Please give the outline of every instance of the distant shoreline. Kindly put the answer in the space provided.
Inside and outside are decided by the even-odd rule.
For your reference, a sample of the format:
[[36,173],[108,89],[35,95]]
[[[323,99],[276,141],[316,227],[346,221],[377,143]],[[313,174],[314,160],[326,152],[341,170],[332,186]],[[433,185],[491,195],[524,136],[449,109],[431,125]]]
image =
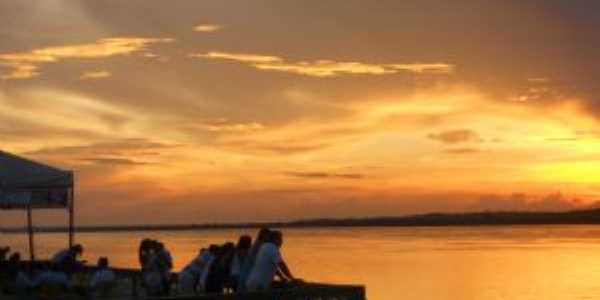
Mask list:
[[[486,212],[464,213],[437,213],[397,217],[350,218],[342,219],[312,219],[284,222],[264,222],[208,224],[180,224],[146,225],[97,225],[77,226],[75,231],[93,233],[106,232],[157,231],[182,231],[228,229],[248,229],[265,227],[284,228],[346,227],[395,227],[438,226],[482,226],[505,225],[569,225],[600,224],[600,209],[589,209],[564,212]],[[33,231],[41,233],[60,233],[69,231],[66,226],[36,226]],[[27,231],[25,227],[5,227],[0,229],[0,233],[22,233]]]

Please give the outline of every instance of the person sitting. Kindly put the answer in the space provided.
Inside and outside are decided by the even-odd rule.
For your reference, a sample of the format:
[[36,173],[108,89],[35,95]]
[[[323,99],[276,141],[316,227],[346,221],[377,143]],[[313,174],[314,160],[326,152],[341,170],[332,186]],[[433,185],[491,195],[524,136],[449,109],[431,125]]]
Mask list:
[[35,272],[37,267],[35,263],[32,262],[23,266],[19,270],[16,276],[15,284],[14,285],[16,293],[19,299],[27,299],[32,297],[33,291],[36,286],[35,277]]
[[40,294],[40,299],[46,299],[50,300],[61,299],[66,295],[71,286],[67,274],[61,269],[59,265],[53,264],[45,268],[38,277],[34,284],[38,287]]
[[170,251],[169,252],[162,242],[157,243],[156,262],[160,272],[162,281],[162,290],[161,294],[166,295],[170,294],[171,284],[171,271],[173,267],[173,260]]
[[206,292],[207,288],[207,281],[211,268],[217,257],[219,250],[220,252],[220,247],[214,244],[211,244],[208,249],[206,258],[204,266],[200,276],[199,281],[197,286],[200,292]]
[[200,280],[200,278],[207,263],[210,257],[210,253],[208,249],[202,248],[199,252],[198,256],[191,261],[187,266],[185,266],[179,274],[179,285],[181,294],[188,295],[195,294],[197,290]]
[[155,247],[155,241],[150,239],[143,239],[140,243],[140,245],[138,251],[138,259],[143,273],[148,266],[148,264],[152,254],[153,250]]
[[147,264],[142,273],[145,287],[148,294],[152,296],[164,296],[168,293],[167,287],[170,286],[170,270],[172,266],[172,261],[171,257],[162,244],[156,241],[153,241],[153,245],[149,252]]
[[20,252],[16,252],[11,255],[6,263],[5,268],[5,275],[3,287],[4,293],[11,294],[15,292],[15,285],[19,272],[22,270],[23,266],[21,259]]
[[114,288],[116,283],[116,277],[114,273],[110,268],[108,259],[106,257],[102,257],[98,259],[97,270],[93,274],[90,280],[89,285],[90,291],[94,298],[103,297],[110,297],[110,294]]
[[64,249],[58,252],[52,257],[51,262],[54,265],[59,269],[68,274],[72,274],[76,270],[82,268],[82,263],[77,260],[77,258],[82,256],[83,252],[83,248],[80,244],[76,244],[67,249]]
[[281,231],[272,231],[267,240],[261,247],[257,255],[255,263],[246,283],[246,287],[248,291],[256,291],[270,289],[276,274],[280,276],[282,280],[286,281],[295,280],[288,267],[281,255],[280,249],[283,244],[283,237]]
[[205,287],[207,293],[223,293],[225,287],[230,273],[230,266],[234,251],[235,246],[232,242],[228,242],[218,248],[218,250],[214,260],[209,269],[208,275],[206,279],[206,283]]
[[235,251],[231,265],[230,275],[231,281],[231,287],[234,292],[238,291],[239,284],[241,271],[243,265],[246,259],[249,254],[250,249],[252,245],[252,239],[249,235],[244,235],[239,238]]
[[255,260],[258,253],[260,249],[263,244],[268,238],[270,234],[270,230],[267,228],[261,228],[258,233],[256,239],[254,243],[251,247],[246,258],[245,258],[244,262],[240,271],[239,280],[238,278],[239,283],[237,287],[238,291],[246,291],[245,287],[248,277],[254,266]]
[[4,247],[0,248],[0,276],[4,275],[5,274],[8,263],[7,260],[8,253],[10,252],[10,247]]
[[8,247],[0,247],[0,263],[6,262],[9,251],[10,253],[11,248],[7,246]]

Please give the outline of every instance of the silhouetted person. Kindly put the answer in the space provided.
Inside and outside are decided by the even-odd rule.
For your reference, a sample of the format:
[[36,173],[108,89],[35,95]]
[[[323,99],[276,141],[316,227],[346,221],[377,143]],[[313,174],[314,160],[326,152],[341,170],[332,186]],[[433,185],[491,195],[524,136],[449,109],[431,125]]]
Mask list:
[[209,274],[211,270],[213,264],[216,260],[220,250],[220,247],[214,244],[211,244],[208,249],[205,265],[204,265],[198,284],[199,291],[206,292],[207,283]]
[[195,294],[197,291],[203,271],[208,262],[211,255],[208,249],[202,248],[199,253],[189,264],[185,266],[179,274],[179,286],[181,294],[188,295]]
[[159,242],[156,249],[156,255],[159,271],[161,275],[162,283],[163,287],[162,290],[162,294],[167,295],[170,293],[171,283],[171,271],[173,267],[173,262],[171,254],[166,248],[163,243]]
[[10,251],[11,250],[10,247],[1,247],[0,250],[0,263],[5,262],[7,259],[8,254]]
[[31,299],[34,289],[36,285],[35,278],[35,269],[36,267],[33,262],[28,264],[22,264],[17,273],[15,281],[14,286],[15,291],[19,299]]
[[242,266],[239,279],[238,290],[243,291],[245,290],[246,283],[251,272],[254,266],[255,260],[258,253],[263,243],[269,238],[270,232],[269,228],[261,228],[258,233],[254,243],[251,248]]
[[10,247],[4,247],[0,248],[0,276],[6,273],[7,271],[8,262],[7,259],[8,254],[10,251]]
[[206,282],[206,287],[205,289],[207,293],[222,293],[225,287],[229,277],[230,270],[230,266],[234,251],[235,247],[233,243],[229,242],[218,248],[215,258],[209,269],[209,271]]
[[102,257],[98,259],[97,269],[92,275],[90,279],[89,285],[91,293],[94,298],[100,296],[109,296],[110,291],[116,283],[116,277],[114,273],[110,268],[108,259],[106,257]]
[[16,252],[9,256],[7,267],[7,272],[6,272],[8,280],[11,282],[15,282],[18,273],[21,269],[22,265],[20,253]]
[[295,280],[281,255],[280,249],[283,244],[283,237],[281,231],[273,231],[270,235],[269,239],[261,246],[254,265],[246,283],[246,287],[248,291],[253,291],[269,289],[272,284],[276,274],[282,277],[282,281]]
[[19,273],[22,269],[22,265],[20,253],[16,252],[11,255],[6,263],[5,267],[6,281],[6,285],[2,287],[5,293],[9,294],[13,294],[15,291],[15,284]]
[[234,255],[232,260],[230,272],[231,288],[232,286],[233,291],[238,291],[239,284],[240,280],[240,276],[242,268],[249,254],[250,249],[252,245],[252,239],[249,235],[244,235],[239,238]]
[[140,245],[138,249],[138,258],[142,271],[146,268],[148,264],[152,254],[152,252],[155,247],[155,241],[154,241],[150,239],[143,239],[140,243]]
[[50,266],[46,266],[42,272],[41,272],[36,281],[36,285],[38,286],[40,294],[47,299],[51,299],[58,296],[64,295],[70,289],[71,285],[67,275],[58,265],[54,264],[50,264]]
[[83,252],[83,247],[79,244],[77,244],[67,249],[62,250],[56,253],[51,259],[51,263],[59,269],[68,274],[71,274],[75,271],[81,270],[83,266],[77,259],[82,256]]

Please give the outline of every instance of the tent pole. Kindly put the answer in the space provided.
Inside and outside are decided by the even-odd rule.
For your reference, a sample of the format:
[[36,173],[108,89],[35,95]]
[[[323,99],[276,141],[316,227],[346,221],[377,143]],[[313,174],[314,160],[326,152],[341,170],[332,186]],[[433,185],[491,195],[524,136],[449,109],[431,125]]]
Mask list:
[[70,192],[69,199],[70,197],[69,206],[69,248],[73,246],[74,242],[74,191],[74,187],[71,187]]
[[32,224],[32,212],[31,205],[28,205],[27,210],[28,231],[29,241],[29,249],[31,261],[34,261],[35,259],[34,243],[34,239],[33,235],[34,235]]

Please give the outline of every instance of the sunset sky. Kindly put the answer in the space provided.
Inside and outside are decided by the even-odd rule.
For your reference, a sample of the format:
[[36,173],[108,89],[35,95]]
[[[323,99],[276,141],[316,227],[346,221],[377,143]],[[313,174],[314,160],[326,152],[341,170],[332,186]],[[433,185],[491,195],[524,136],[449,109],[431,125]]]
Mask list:
[[0,149],[76,171],[78,223],[187,223],[286,220],[304,218],[400,215],[438,211],[507,210],[560,210],[593,205],[600,199],[600,33],[600,1],[457,1],[435,0],[405,1],[223,1],[161,0],[117,1],[5,0],[0,2]]

